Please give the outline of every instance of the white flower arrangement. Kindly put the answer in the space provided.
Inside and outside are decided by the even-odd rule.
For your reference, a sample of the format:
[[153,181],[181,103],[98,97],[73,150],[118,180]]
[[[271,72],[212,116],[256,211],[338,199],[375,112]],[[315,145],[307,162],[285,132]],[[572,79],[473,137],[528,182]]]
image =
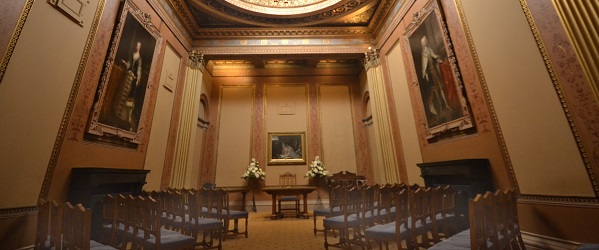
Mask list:
[[324,177],[328,175],[329,173],[324,164],[319,160],[319,156],[316,156],[314,161],[312,161],[310,165],[310,169],[308,171],[305,176],[305,178]]
[[252,158],[250,163],[245,172],[241,177],[241,178],[246,179],[251,179],[253,178],[258,179],[262,179],[262,181],[265,177],[266,173],[260,168],[259,163],[255,158]]

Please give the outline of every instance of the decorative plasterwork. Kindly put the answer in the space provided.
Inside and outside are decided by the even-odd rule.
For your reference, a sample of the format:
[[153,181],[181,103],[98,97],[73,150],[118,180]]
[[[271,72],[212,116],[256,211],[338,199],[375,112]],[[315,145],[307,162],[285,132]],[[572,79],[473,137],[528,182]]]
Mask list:
[[[359,12],[377,5],[380,0],[348,0],[340,1],[338,4],[332,5],[328,8],[305,14],[290,14],[281,16],[277,15],[258,13],[239,8],[222,0],[187,0],[187,6],[191,9],[196,9],[202,12],[202,16],[195,15],[196,21],[200,21],[203,16],[208,15],[220,20],[224,20],[231,21],[239,25],[263,27],[278,27],[282,26],[289,27],[302,27],[316,25],[322,25],[328,22],[334,21],[354,15]],[[197,24],[201,26],[204,25],[210,26],[216,24],[203,22]]]
[[404,1],[392,0],[345,0],[324,9],[306,14],[278,16],[253,12],[226,2],[231,0],[210,0],[206,1],[192,0],[168,0],[173,8],[173,13],[190,33],[194,39],[203,40],[260,37],[271,37],[275,36],[284,37],[320,37],[324,36],[331,37],[362,37],[372,39],[375,30],[381,27],[387,18],[395,3]]
[[313,12],[324,9],[342,1],[340,0],[224,0],[227,2],[234,5],[252,12],[274,15],[295,15]]

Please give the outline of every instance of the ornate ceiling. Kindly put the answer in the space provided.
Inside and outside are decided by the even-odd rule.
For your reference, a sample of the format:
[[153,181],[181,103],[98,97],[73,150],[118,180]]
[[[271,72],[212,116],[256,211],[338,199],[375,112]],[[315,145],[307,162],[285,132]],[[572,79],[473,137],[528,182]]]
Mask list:
[[[285,65],[286,68],[303,66],[314,68],[333,68],[332,65],[344,67],[354,62],[359,64],[366,49],[374,44],[392,15],[402,1],[398,0],[168,0],[172,9],[172,13],[179,22],[179,26],[188,33],[193,49],[203,54],[205,59],[210,60],[215,69],[222,65],[252,65],[256,68],[270,69],[273,64]],[[317,58],[309,59],[308,54]]]

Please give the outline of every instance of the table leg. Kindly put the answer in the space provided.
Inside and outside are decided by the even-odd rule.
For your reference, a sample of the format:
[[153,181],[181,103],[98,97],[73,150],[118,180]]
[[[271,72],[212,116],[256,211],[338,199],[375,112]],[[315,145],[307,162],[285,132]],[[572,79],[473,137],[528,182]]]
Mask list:
[[307,211],[307,193],[303,193],[302,196],[303,194],[303,216],[305,219],[309,218],[309,215]]
[[276,202],[276,195],[273,194],[272,197],[272,211],[271,218],[272,220],[277,219]]

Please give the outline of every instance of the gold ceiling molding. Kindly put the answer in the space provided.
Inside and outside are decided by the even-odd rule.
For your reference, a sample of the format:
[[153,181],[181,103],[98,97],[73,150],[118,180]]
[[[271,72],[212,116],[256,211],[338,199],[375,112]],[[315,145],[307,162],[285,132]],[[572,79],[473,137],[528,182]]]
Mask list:
[[[380,0],[347,0],[341,1],[337,4],[321,10],[300,15],[299,14],[278,16],[264,14],[246,10],[230,4],[224,0],[186,0],[187,6],[191,9],[202,13],[195,13],[194,16],[199,25],[210,25],[215,26],[222,25],[226,23],[233,23],[237,26],[264,27],[301,27],[317,25],[325,25],[329,22],[355,14],[355,12],[370,8],[379,4]],[[213,17],[209,20],[205,17]],[[218,21],[222,21],[222,23],[215,23]]]
[[244,37],[246,38],[273,37],[320,37],[324,36],[342,38],[373,39],[375,29],[382,26],[396,3],[404,1],[394,0],[341,0],[327,8],[305,14],[277,16],[260,13],[239,7],[231,2],[247,2],[251,0],[168,0],[172,8],[173,18],[177,18],[194,40],[219,40]]
[[341,0],[224,0],[227,2],[234,5],[252,12],[274,15],[295,15],[313,12],[327,8],[341,2]]
[[311,68],[299,69],[295,68],[291,69],[263,69],[265,68],[257,69],[225,69],[221,70],[215,69],[209,71],[212,77],[245,77],[276,76],[299,76],[303,77],[308,76],[355,76],[359,75],[362,70],[361,66],[356,68]]

